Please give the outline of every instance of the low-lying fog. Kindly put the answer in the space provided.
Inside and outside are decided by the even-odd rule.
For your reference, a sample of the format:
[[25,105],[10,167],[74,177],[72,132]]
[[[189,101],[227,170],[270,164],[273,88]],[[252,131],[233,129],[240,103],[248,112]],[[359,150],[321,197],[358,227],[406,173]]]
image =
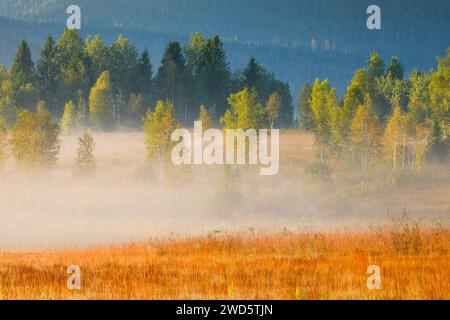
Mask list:
[[[144,240],[154,237],[167,237],[200,235],[228,232],[284,232],[359,229],[383,223],[400,214],[402,206],[410,201],[407,194],[391,198],[382,195],[361,199],[357,197],[350,199],[336,191],[327,193],[311,192],[309,182],[302,181],[300,168],[305,162],[304,157],[300,156],[292,160],[291,155],[311,152],[312,139],[303,137],[282,137],[280,172],[277,176],[260,177],[258,169],[245,173],[246,177],[235,181],[232,186],[230,176],[222,166],[205,168],[187,167],[168,177],[166,185],[160,186],[144,164],[143,134],[138,133],[111,133],[107,134],[94,134],[97,172],[94,178],[82,179],[74,177],[73,172],[77,146],[77,137],[66,137],[62,139],[61,152],[56,167],[46,174],[30,178],[29,174],[17,171],[10,160],[1,171],[0,190],[0,248],[30,248],[101,244]],[[435,204],[427,203],[427,192],[421,192],[414,197],[413,214],[430,219],[448,219],[448,197]],[[447,200],[447,207],[433,214],[433,209],[440,204],[444,207]]]

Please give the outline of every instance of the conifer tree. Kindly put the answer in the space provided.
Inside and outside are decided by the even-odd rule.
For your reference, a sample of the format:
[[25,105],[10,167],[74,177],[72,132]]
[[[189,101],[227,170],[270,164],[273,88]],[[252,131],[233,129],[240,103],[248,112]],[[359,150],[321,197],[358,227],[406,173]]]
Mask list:
[[312,88],[311,84],[306,83],[300,93],[299,98],[298,110],[299,112],[299,127],[305,130],[309,130],[314,129],[315,125],[314,119],[310,103]]
[[180,44],[177,42],[170,42],[164,53],[162,60],[155,79],[159,99],[164,100],[168,100],[172,102],[174,108],[174,112],[178,119],[184,119],[184,116],[187,112],[187,74],[185,64],[185,59]]
[[367,62],[367,72],[369,76],[369,77],[374,78],[380,77],[384,75],[385,65],[383,60],[378,54],[376,51],[373,51],[370,58]]
[[58,94],[59,87],[58,83],[59,75],[59,69],[57,63],[56,57],[57,53],[53,39],[50,35],[47,39],[43,49],[42,49],[40,53],[40,57],[36,65],[37,77],[37,81],[39,94],[39,98],[47,103],[51,112],[56,114],[59,92]]
[[34,83],[34,64],[31,57],[31,53],[28,45],[26,41],[22,40],[20,43],[13,61],[11,69],[11,76],[14,86],[15,90],[17,90],[23,86]]
[[426,157],[428,161],[433,162],[444,162],[447,158],[449,150],[444,139],[442,129],[440,125],[438,120],[434,120],[431,133],[428,138],[426,150]]
[[150,54],[147,48],[145,48],[140,57],[137,64],[137,69],[138,85],[139,89],[138,91],[142,98],[145,105],[150,105],[152,96],[154,93],[152,76],[153,78],[153,68],[150,59]]
[[404,74],[404,68],[397,57],[392,57],[390,64],[389,68],[388,66],[387,75],[389,76],[393,79],[399,80],[403,80]]

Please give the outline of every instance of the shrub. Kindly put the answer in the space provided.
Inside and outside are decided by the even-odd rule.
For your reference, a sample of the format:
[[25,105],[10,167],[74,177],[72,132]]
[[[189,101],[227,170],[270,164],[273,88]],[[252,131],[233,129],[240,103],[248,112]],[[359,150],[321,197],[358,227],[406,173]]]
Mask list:
[[87,177],[95,175],[95,162],[93,152],[95,148],[95,144],[90,130],[88,128],[84,133],[78,140],[78,149],[76,161],[76,167],[75,174],[79,176],[83,176]]

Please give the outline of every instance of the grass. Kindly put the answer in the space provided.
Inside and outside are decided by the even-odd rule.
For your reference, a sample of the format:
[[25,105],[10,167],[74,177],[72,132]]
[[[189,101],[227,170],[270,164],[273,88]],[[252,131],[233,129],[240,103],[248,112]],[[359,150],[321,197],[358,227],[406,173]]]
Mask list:
[[[117,246],[94,247],[79,249],[31,252],[0,252],[0,298],[5,299],[450,299],[449,267],[450,255],[450,230],[441,228],[425,231],[403,226],[396,229],[379,232],[314,234],[244,235],[212,235],[207,237],[153,241]],[[74,264],[80,266],[82,275],[82,290],[67,290],[67,267]],[[382,290],[368,290],[366,284],[368,276],[365,271],[369,265],[378,265],[381,269]],[[403,242],[414,241],[413,250],[398,250],[411,247]]]

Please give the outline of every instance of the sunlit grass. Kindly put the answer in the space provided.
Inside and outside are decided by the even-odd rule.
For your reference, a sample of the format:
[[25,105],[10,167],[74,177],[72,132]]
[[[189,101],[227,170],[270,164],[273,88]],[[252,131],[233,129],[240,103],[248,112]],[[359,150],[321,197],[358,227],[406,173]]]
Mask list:
[[[405,244],[399,246],[400,241],[411,241],[399,231],[391,232],[320,234],[272,235],[247,236],[217,235],[202,238],[180,239],[91,248],[34,252],[4,252],[0,254],[0,298],[5,299],[450,299],[449,266],[450,231],[441,228],[428,231],[414,230],[413,245]],[[74,264],[80,266],[82,274],[82,290],[67,290],[67,267]],[[377,265],[381,268],[382,290],[369,290],[366,285],[367,277],[366,270],[369,265]]]

